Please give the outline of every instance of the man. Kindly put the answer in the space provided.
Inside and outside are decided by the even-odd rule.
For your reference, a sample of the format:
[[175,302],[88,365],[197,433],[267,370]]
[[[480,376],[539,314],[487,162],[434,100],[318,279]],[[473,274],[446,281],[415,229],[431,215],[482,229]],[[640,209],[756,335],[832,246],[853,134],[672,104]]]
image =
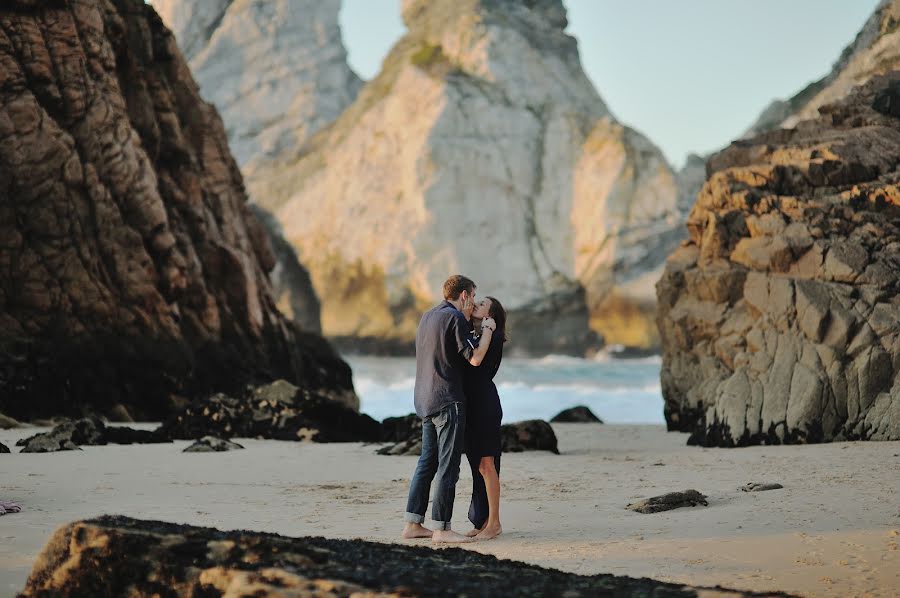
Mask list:
[[[423,315],[418,328],[416,342],[416,355],[417,367],[414,398],[417,415],[423,419],[422,434],[422,452],[411,481],[402,537],[406,539],[431,537],[434,542],[447,543],[469,542],[473,539],[451,530],[450,526],[464,440],[466,407],[463,389],[463,375],[465,364],[473,355],[475,348],[469,333],[470,325],[464,312],[471,314],[474,304],[476,284],[463,275],[454,275],[447,279],[443,286],[444,301]],[[432,507],[434,532],[423,526],[432,481],[437,475],[437,486]]]

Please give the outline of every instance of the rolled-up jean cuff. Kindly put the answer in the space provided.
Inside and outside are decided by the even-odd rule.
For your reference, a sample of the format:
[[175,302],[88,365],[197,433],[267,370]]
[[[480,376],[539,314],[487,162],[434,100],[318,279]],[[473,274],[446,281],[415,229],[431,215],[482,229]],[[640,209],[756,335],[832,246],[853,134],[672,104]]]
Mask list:
[[432,529],[442,531],[451,530],[451,522],[442,522],[432,520]]
[[421,524],[425,521],[425,516],[414,513],[406,512],[404,517],[404,521],[410,523],[414,523]]

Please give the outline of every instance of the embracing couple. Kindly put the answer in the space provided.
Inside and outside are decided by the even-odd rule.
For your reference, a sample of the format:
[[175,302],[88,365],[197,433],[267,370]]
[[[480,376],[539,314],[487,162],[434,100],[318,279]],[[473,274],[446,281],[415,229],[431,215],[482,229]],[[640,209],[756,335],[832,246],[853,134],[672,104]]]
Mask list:
[[[416,412],[422,420],[422,450],[410,486],[402,538],[431,538],[434,542],[455,543],[494,538],[502,532],[499,516],[500,483],[499,478],[501,447],[500,429],[502,413],[499,397],[493,379],[500,365],[505,339],[506,313],[499,301],[490,296],[476,303],[476,284],[462,275],[453,275],[443,285],[444,301],[423,315],[418,328],[416,342],[417,369],[414,396]],[[468,516],[475,528],[464,535],[451,530],[451,520],[462,451],[465,451],[472,470],[473,492]],[[433,531],[423,526],[432,483],[436,476],[437,481],[432,508]]]

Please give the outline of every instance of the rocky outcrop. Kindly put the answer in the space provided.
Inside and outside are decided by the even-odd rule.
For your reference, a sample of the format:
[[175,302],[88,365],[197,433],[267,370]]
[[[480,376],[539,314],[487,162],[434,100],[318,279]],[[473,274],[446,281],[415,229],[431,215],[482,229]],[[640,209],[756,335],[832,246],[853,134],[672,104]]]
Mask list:
[[731,446],[764,443],[818,442],[845,439],[900,439],[900,115],[900,71],[887,76],[878,76],[837,104],[822,106],[820,119],[799,123],[795,129],[777,130],[734,144],[708,161],[710,175],[688,219],[689,239],[671,256],[658,286],[660,331],[664,348],[661,378],[668,429],[692,432],[691,441],[704,445]]
[[0,444],[0,454],[5,453],[10,453],[10,449],[1,443]]
[[[73,523],[57,530],[39,556],[22,593],[22,597],[59,596],[177,595],[186,597],[253,596],[589,596],[663,596],[675,598],[711,595],[708,590],[650,580],[607,575],[582,576],[460,549],[431,550],[425,547],[322,538],[292,538],[250,531],[223,532],[215,529],[106,516]],[[736,598],[745,594],[716,587],[716,596]]]
[[564,410],[559,413],[550,420],[551,423],[603,423],[601,419],[599,418],[586,406],[581,405]]
[[799,121],[816,118],[820,107],[843,98],[855,87],[863,84],[876,75],[883,74],[900,67],[900,0],[882,0],[851,44],[846,47],[828,75],[810,84],[788,100],[777,100],[770,104],[746,133],[744,137],[751,137],[764,131],[782,127],[794,127]]
[[57,425],[49,432],[41,433],[19,440],[15,445],[23,447],[21,453],[40,453],[73,450],[80,450],[80,446],[101,446],[109,444],[141,444],[170,442],[169,438],[157,431],[138,430],[127,427],[117,426],[106,426],[103,421],[95,417],[91,417],[73,421],[67,421]]
[[262,438],[285,440],[325,442],[379,442],[382,437],[381,424],[367,415],[358,413],[358,405],[343,404],[329,397],[279,381],[255,390],[249,390],[238,398],[220,394],[194,401],[171,416],[159,431],[172,439],[196,439],[211,435],[227,439],[235,437]]
[[555,454],[559,454],[556,436],[550,424],[543,420],[526,420],[507,424],[501,425],[501,446],[502,452],[522,452],[528,450],[542,450],[551,452]]
[[634,327],[609,328],[626,317],[652,322],[655,278],[664,258],[683,235],[676,177],[657,148],[641,135],[616,121],[581,69],[576,41],[565,33],[566,13],[561,0],[526,2],[507,0],[406,0],[402,14],[409,31],[392,49],[377,77],[365,85],[354,103],[303,147],[254,172],[248,183],[252,198],[275,212],[323,298],[322,325],[326,335],[403,342],[412,338],[421,312],[438,300],[442,281],[451,273],[462,272],[478,281],[480,294],[496,294],[510,310],[511,349],[578,353],[599,341],[588,325],[611,341],[631,345]]
[[258,164],[298,149],[312,134],[333,121],[355,98],[362,83],[349,66],[338,23],[340,0],[154,0],[153,6],[175,35],[205,99],[216,106],[225,124],[231,149],[245,176],[251,179]]
[[244,449],[243,445],[212,436],[204,436],[186,448],[181,452],[223,452]]
[[214,108],[203,101],[173,38],[151,7],[140,0],[86,0],[74,3],[16,1],[7,4],[0,17],[0,411],[19,418],[58,413],[104,412],[119,403],[138,419],[162,417],[179,398],[244,388],[246,383],[283,377],[319,393],[354,399],[349,369],[320,337],[299,333],[278,311],[266,275],[275,263],[265,232],[247,208],[241,175],[229,151],[223,126]]
[[645,514],[649,514],[671,510],[684,507],[692,507],[700,505],[708,506],[707,497],[701,493],[692,489],[683,491],[670,493],[641,500],[635,503],[627,504],[626,509]]

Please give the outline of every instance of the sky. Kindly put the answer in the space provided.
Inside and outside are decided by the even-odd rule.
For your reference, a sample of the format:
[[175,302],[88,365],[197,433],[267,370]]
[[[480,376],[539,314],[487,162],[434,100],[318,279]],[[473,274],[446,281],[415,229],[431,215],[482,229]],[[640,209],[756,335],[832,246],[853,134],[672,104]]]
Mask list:
[[[647,135],[662,150],[673,165],[679,168],[689,153],[704,154],[722,147],[743,133],[774,98],[788,98],[810,82],[827,74],[845,46],[849,44],[879,2],[873,0],[563,0],[569,12],[568,32],[578,40],[583,68],[617,119]],[[364,80],[374,77],[390,47],[405,31],[400,16],[400,0],[343,0],[340,23],[351,66]]]

